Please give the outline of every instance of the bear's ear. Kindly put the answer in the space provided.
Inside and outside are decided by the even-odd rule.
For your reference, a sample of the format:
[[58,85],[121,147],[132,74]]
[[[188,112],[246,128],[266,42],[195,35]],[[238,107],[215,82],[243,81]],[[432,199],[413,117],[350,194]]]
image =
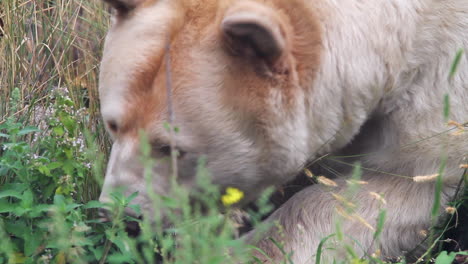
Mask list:
[[104,0],[104,2],[105,2],[112,6],[118,13],[119,14],[124,14],[135,8],[139,5],[145,1],[146,0]]
[[252,2],[244,2],[228,9],[221,24],[221,29],[224,43],[228,50],[234,55],[263,60],[269,67],[274,67],[278,60],[286,53],[289,46],[285,19],[276,10],[258,3]]

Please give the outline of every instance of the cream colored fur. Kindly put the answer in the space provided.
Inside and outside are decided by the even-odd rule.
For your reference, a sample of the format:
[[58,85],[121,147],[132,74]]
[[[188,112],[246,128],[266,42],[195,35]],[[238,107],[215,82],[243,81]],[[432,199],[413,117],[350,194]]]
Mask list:
[[[259,191],[270,185],[280,185],[291,179],[308,161],[327,153],[338,155],[344,153],[365,154],[356,159],[364,167],[362,178],[367,182],[351,200],[357,205],[356,212],[373,227],[380,208],[387,210],[385,229],[379,241],[373,241],[373,232],[360,221],[346,221],[344,233],[360,242],[362,247],[355,247],[360,254],[373,253],[379,247],[383,258],[399,256],[417,246],[423,240],[420,231],[429,229],[434,196],[434,182],[414,183],[411,177],[438,173],[443,158],[447,160],[443,176],[443,207],[451,199],[463,173],[460,167],[468,153],[468,131],[451,130],[443,116],[445,94],[450,98],[450,119],[462,123],[468,122],[468,62],[464,54],[453,78],[449,79],[450,70],[457,51],[468,48],[468,2],[464,0],[416,0],[410,1],[388,0],[313,0],[292,1],[315,16],[320,29],[320,58],[307,79],[299,73],[288,80],[294,88],[287,92],[275,82],[264,81],[245,69],[238,69],[221,45],[218,33],[225,10],[236,2],[211,0],[206,2],[209,23],[184,21],[184,5],[192,1],[154,1],[134,10],[132,16],[121,18],[111,29],[107,38],[101,72],[100,88],[104,121],[123,125],[126,114],[135,120],[142,116],[129,113],[136,75],[147,65],[161,59],[166,38],[175,32],[172,42],[175,123],[181,130],[176,139],[178,147],[189,153],[179,161],[183,183],[190,184],[195,161],[201,155],[205,155],[215,183],[240,188],[247,194],[247,199],[253,199]],[[268,235],[285,241],[285,250],[294,252],[292,258],[295,264],[312,262],[320,240],[335,231],[336,207],[341,204],[331,193],[344,195],[347,189],[345,181],[340,179],[339,186],[330,190],[318,185],[309,187],[294,196],[271,216],[269,221],[278,220],[284,227],[282,234],[273,228]],[[128,194],[139,190],[142,194],[138,201],[146,211],[151,211],[140,169],[137,164],[138,138],[119,132],[113,132],[115,141],[101,199],[106,201],[110,187],[128,185]],[[159,142],[168,142],[168,136],[162,127],[166,114],[165,101],[156,101],[163,107],[146,111],[150,121],[140,126]],[[281,254],[269,240],[255,239],[254,231],[245,238],[256,243],[276,260],[281,259]],[[168,182],[168,165],[160,165],[155,171],[155,189],[163,192]],[[282,13],[272,18],[291,23],[291,14],[283,10],[278,1],[256,1]],[[164,70],[157,70],[153,78],[153,91],[164,91]],[[252,96],[243,97],[243,86],[266,91],[257,102]],[[368,193],[379,192],[386,201],[384,205]],[[340,252],[326,251],[326,258],[341,258]],[[340,173],[347,174],[346,170],[337,169]],[[249,15],[255,16],[255,9]]]

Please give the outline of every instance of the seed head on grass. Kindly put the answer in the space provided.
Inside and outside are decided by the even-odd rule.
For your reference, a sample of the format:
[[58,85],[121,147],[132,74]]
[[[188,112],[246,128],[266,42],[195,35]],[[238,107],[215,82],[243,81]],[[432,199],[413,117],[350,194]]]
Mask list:
[[304,173],[305,173],[307,177],[311,178],[321,184],[330,187],[336,187],[338,186],[337,183],[330,179],[324,176],[317,176],[313,175],[313,173],[308,169],[304,169]]
[[466,131],[465,125],[467,124],[462,124],[458,122],[451,120],[446,124],[449,126],[455,127],[458,129],[454,132],[450,134],[453,136],[459,136],[463,135]]
[[332,196],[341,204],[347,208],[352,208],[350,209],[356,208],[356,205],[348,200],[348,199],[343,196],[338,194],[332,193]]
[[465,130],[458,130],[454,132],[450,135],[455,136],[462,136],[465,132]]
[[464,126],[461,123],[451,120],[447,123],[448,126],[452,126],[456,127],[461,130],[464,130]]
[[449,206],[445,208],[445,210],[448,214],[452,215],[456,213],[457,211],[458,210],[454,207]]
[[413,179],[414,182],[422,183],[425,182],[431,182],[436,180],[439,175],[438,173],[436,174],[421,176],[415,176]]
[[304,169],[304,172],[306,175],[307,176],[310,178],[314,178],[315,177],[312,172],[308,169],[306,169],[308,168]]
[[385,199],[384,200],[383,196],[375,192],[369,192],[370,195],[380,202],[382,203],[380,204],[386,205],[387,203]]
[[424,236],[424,238],[428,236],[428,230],[423,230],[425,229],[421,230],[420,229],[419,233],[423,238]]
[[337,183],[330,179],[323,176],[319,176],[318,178],[317,176],[317,180],[320,184],[330,187],[336,187],[338,186]]
[[365,185],[370,184],[366,181],[351,179],[352,180],[348,180],[346,181],[348,185]]
[[360,223],[372,231],[375,232],[375,228],[371,225],[361,216],[357,214],[353,214],[353,217]]
[[343,207],[339,206],[338,205],[335,209],[338,214],[347,219],[354,222],[354,221],[359,223],[361,224],[370,230],[374,232],[375,230],[376,229],[363,218],[363,217],[356,213],[348,213]]
[[230,206],[237,203],[244,197],[244,193],[240,190],[236,188],[230,187],[229,186],[226,190],[226,192],[221,198],[222,203],[226,206]]
[[335,210],[337,214],[338,213],[341,216],[348,220],[352,221],[354,220],[352,216],[348,213],[346,211],[343,207],[339,206],[336,206]]

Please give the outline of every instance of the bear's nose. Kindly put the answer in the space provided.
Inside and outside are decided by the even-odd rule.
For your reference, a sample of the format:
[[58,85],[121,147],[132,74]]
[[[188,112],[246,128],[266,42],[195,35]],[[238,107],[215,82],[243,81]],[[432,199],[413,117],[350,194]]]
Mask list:
[[139,222],[135,221],[126,221],[125,224],[125,230],[130,237],[136,237],[140,235],[141,231],[140,227]]

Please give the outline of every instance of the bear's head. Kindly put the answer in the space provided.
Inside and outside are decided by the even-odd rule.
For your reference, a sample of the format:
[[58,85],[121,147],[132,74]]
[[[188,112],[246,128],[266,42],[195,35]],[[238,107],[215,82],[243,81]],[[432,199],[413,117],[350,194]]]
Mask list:
[[[145,134],[152,148],[151,156],[158,161],[152,170],[152,187],[157,193],[167,194],[172,173],[170,158],[172,145],[177,153],[177,180],[181,184],[189,187],[193,185],[198,160],[203,157],[213,182],[222,188],[235,187],[245,192],[245,202],[252,199],[268,186],[281,184],[290,179],[313,154],[310,147],[314,138],[307,131],[308,122],[306,112],[308,105],[306,98],[320,61],[321,44],[319,27],[313,11],[296,0],[255,1],[250,0],[105,0],[113,7],[112,24],[106,38],[101,68],[99,88],[103,121],[114,141],[100,201],[108,201],[112,187],[126,186],[126,195],[137,191],[141,194],[134,201],[141,205],[144,212],[152,212],[140,157],[141,133]],[[169,132],[167,122],[178,129],[176,133]]]

